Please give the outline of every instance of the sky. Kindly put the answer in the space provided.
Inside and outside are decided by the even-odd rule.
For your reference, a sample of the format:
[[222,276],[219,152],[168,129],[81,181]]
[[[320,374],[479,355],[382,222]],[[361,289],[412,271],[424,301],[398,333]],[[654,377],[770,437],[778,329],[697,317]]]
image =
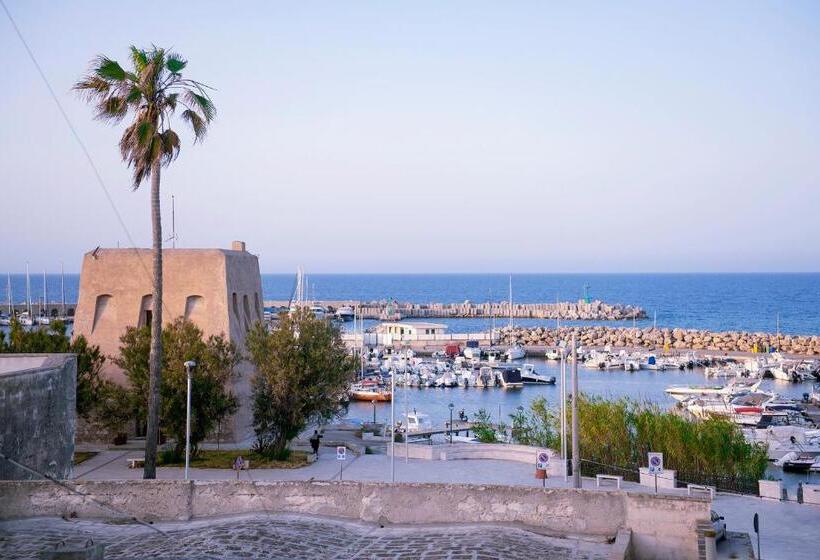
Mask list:
[[92,110],[70,90],[98,53],[126,62],[129,45],[171,47],[189,60],[185,75],[211,85],[218,114],[204,143],[193,145],[186,130],[180,158],[162,173],[163,220],[169,236],[173,194],[179,247],[227,247],[237,238],[259,257],[262,272],[293,272],[299,264],[309,272],[650,272],[819,271],[820,262],[820,5],[816,2],[377,2],[54,2],[30,0],[4,0],[97,167],[125,226],[119,220],[3,11],[0,16],[0,270],[48,269],[78,272],[83,254],[97,246],[151,246],[149,184],[135,192],[116,145],[123,129],[94,120]]

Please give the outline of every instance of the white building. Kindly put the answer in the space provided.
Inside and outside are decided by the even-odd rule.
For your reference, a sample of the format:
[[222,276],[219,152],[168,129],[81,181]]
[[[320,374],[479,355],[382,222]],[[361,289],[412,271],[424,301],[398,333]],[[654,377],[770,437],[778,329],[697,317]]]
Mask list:
[[412,339],[421,336],[427,336],[440,335],[445,334],[448,325],[428,322],[383,322],[376,327],[377,334],[387,334],[396,337],[408,337]]

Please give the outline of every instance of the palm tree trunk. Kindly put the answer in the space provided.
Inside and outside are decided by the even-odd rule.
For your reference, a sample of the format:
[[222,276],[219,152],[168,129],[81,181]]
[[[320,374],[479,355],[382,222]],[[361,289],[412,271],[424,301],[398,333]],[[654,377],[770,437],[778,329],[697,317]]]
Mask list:
[[156,478],[157,447],[159,432],[160,389],[161,382],[162,344],[161,332],[162,326],[162,236],[160,206],[160,163],[158,159],[152,164],[151,177],[151,206],[153,249],[153,293],[150,352],[149,357],[149,395],[144,473],[143,478],[152,479]]

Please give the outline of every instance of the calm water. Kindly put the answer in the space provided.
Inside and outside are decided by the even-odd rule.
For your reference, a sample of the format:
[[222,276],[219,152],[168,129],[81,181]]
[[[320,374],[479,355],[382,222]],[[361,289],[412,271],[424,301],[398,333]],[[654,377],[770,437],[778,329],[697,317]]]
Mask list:
[[[778,313],[781,332],[795,334],[820,334],[820,273],[803,274],[522,274],[513,276],[514,299],[518,302],[574,301],[582,297],[587,285],[590,297],[613,303],[636,304],[647,310],[650,319],[637,322],[649,326],[656,311],[658,326],[723,330],[776,331]],[[317,299],[352,299],[375,300],[394,298],[400,301],[426,302],[495,301],[507,299],[508,276],[504,274],[317,274],[308,276],[310,297]],[[264,297],[269,300],[289,299],[294,287],[294,274],[266,274],[262,276]],[[451,331],[472,332],[489,329],[489,321],[465,320],[451,321]],[[25,276],[20,274],[12,274],[13,301],[22,302],[25,298]],[[58,301],[60,297],[60,275],[49,275],[47,283],[49,301]],[[79,275],[66,275],[66,292],[69,303],[77,300]],[[34,301],[43,294],[42,275],[32,274],[31,282]],[[554,321],[518,320],[519,325],[554,324]],[[6,301],[4,272],[0,277],[0,300]],[[619,324],[632,325],[631,320]]]
[[[533,399],[544,396],[550,404],[558,405],[559,386],[553,385],[528,385],[519,390],[464,388],[412,388],[396,387],[396,416],[402,415],[406,407],[428,414],[436,425],[449,419],[449,403],[453,402],[455,416],[462,408],[471,417],[479,408],[484,408],[496,419],[501,406],[501,418],[506,421],[519,405],[528,408]],[[579,389],[586,394],[617,398],[623,396],[649,401],[668,407],[676,402],[663,391],[671,385],[708,384],[720,385],[720,380],[706,380],[701,369],[685,371],[669,370],[658,372],[646,370],[627,372],[619,370],[601,371],[579,367]],[[773,391],[789,397],[801,398],[803,393],[810,390],[810,383],[798,384],[766,379],[761,386],[762,390]],[[374,406],[370,403],[353,401],[350,405],[347,417],[362,420],[372,419]],[[528,363],[533,363],[537,372],[560,378],[558,363],[541,359],[527,359]],[[389,419],[390,403],[376,403],[377,420]]]

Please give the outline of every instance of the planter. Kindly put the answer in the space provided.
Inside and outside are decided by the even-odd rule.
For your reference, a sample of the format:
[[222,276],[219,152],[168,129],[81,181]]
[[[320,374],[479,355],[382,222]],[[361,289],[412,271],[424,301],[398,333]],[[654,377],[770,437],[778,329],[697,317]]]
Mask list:
[[783,495],[782,482],[779,480],[758,480],[759,490],[759,494],[761,498],[771,499],[779,501],[783,499]]

